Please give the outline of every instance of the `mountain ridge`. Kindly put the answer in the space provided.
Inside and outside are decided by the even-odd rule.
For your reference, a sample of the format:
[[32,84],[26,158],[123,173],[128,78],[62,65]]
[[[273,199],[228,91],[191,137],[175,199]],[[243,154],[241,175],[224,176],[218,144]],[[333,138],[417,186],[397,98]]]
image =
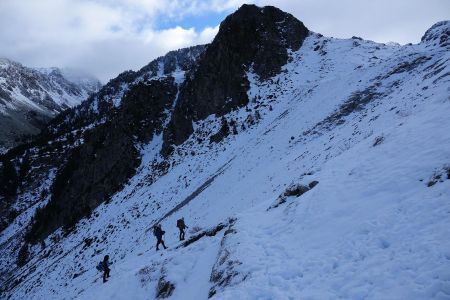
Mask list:
[[7,148],[16,144],[15,140],[20,138],[24,135],[34,135],[40,132],[53,117],[63,111],[80,103],[92,93],[97,91],[101,85],[99,81],[92,76],[72,70],[66,69],[62,70],[57,68],[28,68],[17,62],[4,58],[0,58],[0,115],[2,127],[0,135],[0,147]]

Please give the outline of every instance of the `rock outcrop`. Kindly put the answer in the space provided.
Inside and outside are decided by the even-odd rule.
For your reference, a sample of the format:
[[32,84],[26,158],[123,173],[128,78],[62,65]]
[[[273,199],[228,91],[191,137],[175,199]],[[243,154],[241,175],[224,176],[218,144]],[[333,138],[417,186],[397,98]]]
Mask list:
[[302,23],[291,15],[271,6],[261,8],[254,5],[243,5],[240,9],[226,18],[221,24],[218,34],[202,55],[196,68],[189,73],[182,89],[170,123],[164,134],[164,141],[163,154],[170,154],[172,144],[179,145],[185,141],[193,131],[192,122],[203,119],[212,114],[222,115],[235,108],[245,106],[249,101],[247,94],[249,83],[246,72],[254,72],[262,79],[266,79],[278,73],[283,65],[287,63],[289,49],[294,51],[300,48],[309,31]]

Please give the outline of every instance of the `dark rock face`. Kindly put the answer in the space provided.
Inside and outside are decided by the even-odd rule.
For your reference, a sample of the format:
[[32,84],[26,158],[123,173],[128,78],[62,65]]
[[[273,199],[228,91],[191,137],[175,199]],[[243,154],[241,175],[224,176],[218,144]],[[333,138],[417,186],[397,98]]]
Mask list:
[[29,253],[28,246],[29,245],[25,244],[20,248],[18,256],[16,263],[17,265],[21,267],[25,265],[28,262],[29,258]]
[[230,132],[229,126],[227,120],[223,117],[221,121],[221,127],[218,132],[210,137],[210,142],[218,143],[228,136]]
[[99,125],[85,136],[85,143],[73,150],[67,162],[58,172],[52,187],[52,198],[47,205],[36,213],[35,221],[28,235],[28,241],[36,242],[44,238],[60,226],[71,227],[81,218],[89,215],[92,210],[120,189],[123,185],[135,172],[135,168],[139,166],[140,160],[139,151],[134,147],[137,142],[148,143],[155,132],[161,132],[164,119],[164,111],[170,107],[177,91],[173,78],[169,77],[164,80],[152,81],[134,86],[124,98],[122,105],[109,122]]
[[292,16],[274,7],[269,6],[262,8],[252,5],[243,5],[239,10],[229,16],[221,23],[219,31],[213,42],[209,45],[201,57],[196,69],[189,74],[180,94],[171,122],[164,135],[163,155],[170,153],[170,144],[178,145],[184,142],[193,131],[192,121],[201,120],[212,114],[222,115],[237,107],[241,107],[247,104],[249,100],[247,94],[249,84],[245,73],[251,69],[262,79],[266,79],[278,73],[288,58],[288,49],[298,50],[309,31],[303,24]]

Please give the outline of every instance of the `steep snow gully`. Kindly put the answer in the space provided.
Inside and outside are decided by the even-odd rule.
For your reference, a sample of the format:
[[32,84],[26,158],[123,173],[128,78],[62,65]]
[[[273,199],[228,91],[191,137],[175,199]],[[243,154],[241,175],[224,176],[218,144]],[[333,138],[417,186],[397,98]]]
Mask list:
[[[46,239],[44,248],[39,244],[30,248],[31,260],[22,268],[16,268],[10,256],[1,257],[1,270],[16,270],[4,273],[2,299],[15,299],[231,299],[450,299],[450,46],[447,40],[450,30],[450,22],[441,22],[431,28],[419,44],[402,46],[382,44],[358,39],[337,39],[310,33],[299,50],[289,52],[289,60],[278,75],[262,81],[250,68],[246,75],[250,85],[248,92],[250,103],[225,115],[228,124],[235,123],[235,130],[218,143],[198,142],[199,136],[211,136],[220,130],[222,120],[213,116],[193,123],[194,132],[187,141],[176,147],[169,160],[170,170],[155,179],[151,175],[151,162],[161,160],[162,135],[155,134],[150,143],[141,146],[142,161],[135,176],[107,203],[101,204],[89,218],[82,219],[68,236],[60,229]],[[31,212],[20,217],[1,233],[2,250],[24,225]],[[169,249],[156,252],[151,226],[161,221]],[[113,261],[110,280],[104,284],[94,266],[108,253]],[[183,215],[189,228],[186,237],[193,242],[181,244],[177,241],[176,220]]]

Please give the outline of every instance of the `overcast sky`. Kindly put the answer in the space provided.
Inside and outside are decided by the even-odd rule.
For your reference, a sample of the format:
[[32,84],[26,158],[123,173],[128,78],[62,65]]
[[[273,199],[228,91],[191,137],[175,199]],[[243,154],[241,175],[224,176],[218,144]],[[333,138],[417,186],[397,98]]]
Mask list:
[[76,68],[86,70],[105,82],[125,70],[137,70],[155,58],[164,54],[168,51],[188,46],[210,42],[218,30],[218,26],[223,18],[244,3],[254,3],[260,5],[274,5],[292,14],[303,22],[310,30],[334,37],[348,38],[354,35],[379,42],[417,43],[425,31],[437,21],[450,19],[450,0],[291,0],[268,1],[212,0],[0,0],[0,57],[7,57],[32,67],[47,67],[52,66]]

